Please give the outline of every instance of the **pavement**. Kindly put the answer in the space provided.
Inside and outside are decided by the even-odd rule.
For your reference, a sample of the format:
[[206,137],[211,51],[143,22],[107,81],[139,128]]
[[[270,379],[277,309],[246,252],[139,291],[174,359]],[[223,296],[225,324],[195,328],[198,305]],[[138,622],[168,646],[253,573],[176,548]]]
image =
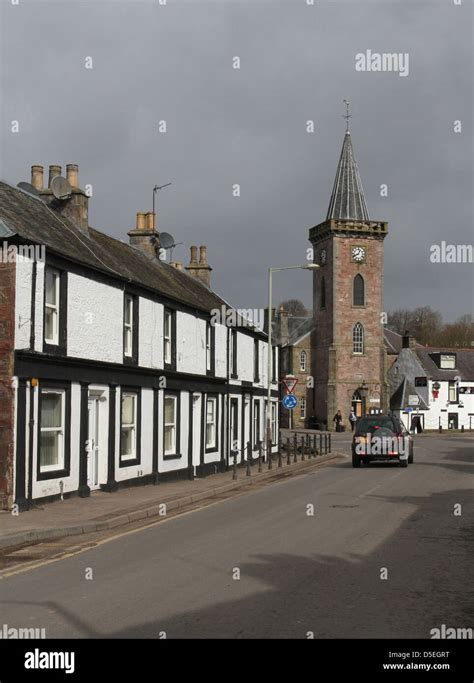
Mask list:
[[[406,469],[389,462],[353,469],[349,458],[339,458],[257,488],[132,532],[119,533],[76,553],[1,578],[2,617],[9,627],[45,628],[46,638],[300,638],[417,638],[430,639],[432,630],[445,627],[462,629],[474,627],[474,589],[472,581],[472,549],[474,545],[474,458],[471,437],[453,437],[415,437],[415,462]],[[346,434],[334,446],[349,454],[350,440]]]
[[73,497],[44,504],[38,503],[36,508],[16,514],[5,511],[0,511],[0,550],[28,543],[109,530],[142,520],[149,520],[163,515],[163,504],[166,504],[166,513],[189,507],[201,501],[220,496],[228,492],[238,491],[251,485],[262,484],[325,462],[341,456],[334,452],[329,455],[316,456],[302,461],[299,455],[297,463],[286,464],[286,453],[283,459],[283,467],[278,469],[278,458],[274,456],[272,470],[268,470],[266,464],[262,462],[262,472],[258,473],[258,467],[255,463],[251,469],[251,476],[247,478],[245,468],[238,467],[238,480],[232,480],[232,470],[199,479],[170,481],[156,486],[150,485],[125,488],[113,493],[93,492],[89,498]]

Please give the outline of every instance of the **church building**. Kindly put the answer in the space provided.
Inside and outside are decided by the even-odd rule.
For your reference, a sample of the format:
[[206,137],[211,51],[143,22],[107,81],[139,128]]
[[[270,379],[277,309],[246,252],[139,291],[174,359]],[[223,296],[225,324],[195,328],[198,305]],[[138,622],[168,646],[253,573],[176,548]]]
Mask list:
[[311,347],[312,374],[314,378],[314,411],[317,421],[333,430],[333,416],[340,409],[346,425],[352,407],[358,416],[371,409],[388,410],[388,387],[386,377],[387,362],[383,322],[383,294],[384,240],[388,232],[388,222],[370,219],[363,188],[353,149],[351,133],[347,128],[344,139],[326,219],[309,230],[309,238],[312,244],[314,262],[320,266],[313,274],[313,306],[314,322]]

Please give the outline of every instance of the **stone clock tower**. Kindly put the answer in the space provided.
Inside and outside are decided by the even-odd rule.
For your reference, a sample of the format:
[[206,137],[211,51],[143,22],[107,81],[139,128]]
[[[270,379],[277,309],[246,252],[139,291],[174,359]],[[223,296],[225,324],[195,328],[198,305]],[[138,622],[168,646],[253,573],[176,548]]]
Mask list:
[[354,155],[350,133],[347,129],[344,140],[326,220],[310,229],[309,238],[313,246],[314,260],[321,267],[314,271],[313,294],[314,327],[312,345],[312,372],[314,379],[314,413],[318,422],[326,422],[328,429],[334,429],[333,418],[337,410],[341,410],[346,430],[350,428],[348,417],[352,407],[359,416],[373,407],[387,410],[388,388],[386,382],[386,356],[384,344],[383,309],[383,243],[388,231],[388,222],[370,220],[360,177]]

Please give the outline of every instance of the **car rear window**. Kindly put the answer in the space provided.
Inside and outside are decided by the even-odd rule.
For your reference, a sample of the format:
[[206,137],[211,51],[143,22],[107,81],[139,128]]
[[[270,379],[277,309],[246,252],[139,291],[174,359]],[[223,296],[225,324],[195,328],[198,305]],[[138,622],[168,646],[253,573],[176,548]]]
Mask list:
[[378,416],[374,417],[363,418],[358,421],[356,427],[356,432],[365,434],[368,433],[372,433],[379,428],[387,428],[391,430],[391,431],[395,431],[395,426],[392,418],[388,416]]

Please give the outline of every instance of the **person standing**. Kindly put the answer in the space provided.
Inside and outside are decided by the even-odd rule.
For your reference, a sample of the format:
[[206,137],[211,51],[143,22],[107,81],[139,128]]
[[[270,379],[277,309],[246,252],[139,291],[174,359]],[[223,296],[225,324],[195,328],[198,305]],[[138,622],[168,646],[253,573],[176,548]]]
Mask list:
[[355,414],[353,407],[349,416],[349,420],[351,425],[351,430],[353,433],[355,426],[355,424],[357,420],[357,418]]
[[338,410],[335,415],[333,419],[334,424],[335,422],[336,428],[336,432],[341,432],[342,414],[340,410]]

